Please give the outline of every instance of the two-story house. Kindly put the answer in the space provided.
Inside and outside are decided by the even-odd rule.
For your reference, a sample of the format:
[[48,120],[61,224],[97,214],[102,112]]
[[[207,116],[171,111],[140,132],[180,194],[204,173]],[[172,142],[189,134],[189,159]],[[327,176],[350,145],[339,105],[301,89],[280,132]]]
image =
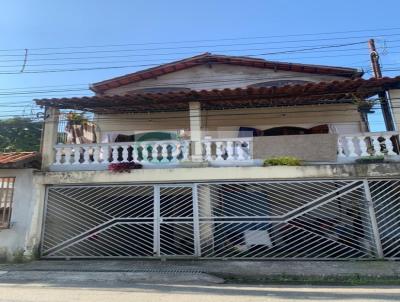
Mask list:
[[[41,256],[45,258],[128,258],[156,257],[292,259],[366,259],[400,257],[400,185],[398,132],[369,132],[368,115],[372,105],[379,105],[378,93],[388,92],[395,120],[400,128],[400,78],[363,79],[359,69],[268,61],[256,58],[207,54],[201,55],[128,74],[91,85],[94,96],[35,100],[37,104],[45,107],[45,122],[42,146],[43,166],[36,184],[42,188],[37,194],[37,216],[44,216],[43,224],[38,222],[36,244],[40,242]],[[298,158],[303,165],[292,166],[272,165],[267,159],[283,157]]]

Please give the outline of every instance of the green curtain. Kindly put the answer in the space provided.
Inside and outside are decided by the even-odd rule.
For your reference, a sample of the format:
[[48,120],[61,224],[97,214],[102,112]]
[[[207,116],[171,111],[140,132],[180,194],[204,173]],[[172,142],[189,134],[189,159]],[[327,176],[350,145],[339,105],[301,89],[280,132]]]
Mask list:
[[150,132],[148,133],[140,134],[136,134],[135,137],[135,141],[139,141],[137,142],[144,141],[154,141],[171,140],[175,140],[177,139],[177,135],[175,133],[155,132]]

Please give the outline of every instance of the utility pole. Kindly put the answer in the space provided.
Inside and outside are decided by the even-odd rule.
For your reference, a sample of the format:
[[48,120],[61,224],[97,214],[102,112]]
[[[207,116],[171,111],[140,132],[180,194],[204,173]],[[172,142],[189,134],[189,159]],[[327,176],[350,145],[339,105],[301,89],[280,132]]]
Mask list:
[[[394,123],[387,96],[385,91],[383,91],[379,93],[378,94],[381,104],[382,112],[383,115],[386,128],[387,131],[394,131],[395,129]],[[374,77],[378,79],[382,78],[381,66],[380,65],[379,59],[379,55],[376,49],[374,39],[370,39],[368,42],[369,47],[370,51],[370,55],[372,68],[374,73]]]

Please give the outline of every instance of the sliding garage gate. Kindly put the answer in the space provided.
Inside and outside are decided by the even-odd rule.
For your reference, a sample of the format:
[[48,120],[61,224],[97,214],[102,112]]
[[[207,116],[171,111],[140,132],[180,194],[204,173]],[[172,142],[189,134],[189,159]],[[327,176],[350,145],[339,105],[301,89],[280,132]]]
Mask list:
[[317,181],[243,182],[167,185],[112,185],[90,186],[50,186],[47,191],[46,211],[41,251],[42,258],[104,258],[185,257],[261,259],[347,259],[400,258],[400,180],[322,180]]

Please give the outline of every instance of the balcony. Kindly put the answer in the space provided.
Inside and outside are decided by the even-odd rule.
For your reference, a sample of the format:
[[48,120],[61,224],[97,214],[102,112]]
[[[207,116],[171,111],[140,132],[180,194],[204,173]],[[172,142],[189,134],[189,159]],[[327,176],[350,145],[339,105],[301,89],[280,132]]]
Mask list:
[[218,139],[206,138],[200,141],[202,154],[197,156],[192,153],[194,142],[189,140],[175,140],[97,144],[79,144],[74,145],[60,144],[55,145],[55,158],[48,170],[53,171],[66,171],[107,170],[110,164],[135,162],[141,164],[145,168],[167,168],[213,166],[260,166],[265,158],[276,156],[296,156],[303,160],[305,164],[333,163],[332,164],[352,163],[361,158],[368,158],[374,156],[383,156],[387,159],[393,161],[400,160],[398,143],[399,139],[398,132],[373,132],[341,135],[329,134],[280,136],[268,137],[228,138]]

